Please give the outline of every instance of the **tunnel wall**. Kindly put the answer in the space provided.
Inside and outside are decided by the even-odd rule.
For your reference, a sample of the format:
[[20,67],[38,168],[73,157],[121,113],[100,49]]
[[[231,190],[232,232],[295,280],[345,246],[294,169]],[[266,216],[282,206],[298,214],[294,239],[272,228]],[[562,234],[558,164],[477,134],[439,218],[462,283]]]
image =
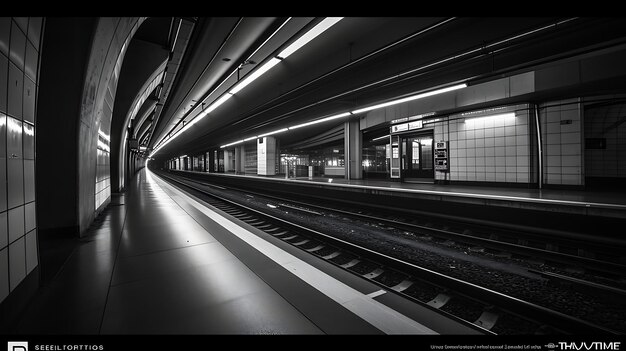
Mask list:
[[78,126],[78,218],[79,232],[83,235],[95,217],[110,201],[111,188],[110,183],[110,142],[112,113],[120,70],[125,54],[133,35],[144,19],[135,17],[116,18],[112,17],[100,17],[94,36],[84,82]]

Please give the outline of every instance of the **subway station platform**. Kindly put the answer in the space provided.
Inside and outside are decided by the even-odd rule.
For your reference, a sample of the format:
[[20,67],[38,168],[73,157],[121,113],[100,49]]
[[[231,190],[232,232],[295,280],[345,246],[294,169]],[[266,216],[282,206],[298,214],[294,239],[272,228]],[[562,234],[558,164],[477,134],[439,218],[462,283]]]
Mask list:
[[[212,176],[233,177],[246,177],[251,180],[274,182],[285,184],[299,184],[327,190],[338,190],[354,193],[364,193],[444,202],[449,203],[459,203],[493,207],[521,209],[568,214],[622,219],[626,218],[626,194],[623,190],[603,191],[574,190],[570,189],[546,189],[468,185],[401,182],[385,180],[349,180],[342,178],[316,177],[292,177],[287,179],[283,176],[271,176],[245,175],[229,173],[207,173]],[[193,173],[208,174],[203,172],[188,172]]]
[[116,197],[75,249],[56,275],[41,287],[12,332],[23,334],[383,334],[476,334],[475,330],[444,317],[432,310],[408,301],[369,282],[207,206],[195,198],[170,185],[144,168],[131,182],[128,195]]

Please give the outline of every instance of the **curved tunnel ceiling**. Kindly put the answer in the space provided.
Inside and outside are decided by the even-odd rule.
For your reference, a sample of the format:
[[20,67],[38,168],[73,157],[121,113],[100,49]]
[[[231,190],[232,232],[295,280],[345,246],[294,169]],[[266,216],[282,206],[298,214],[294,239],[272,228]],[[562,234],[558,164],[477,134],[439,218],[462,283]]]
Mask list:
[[[360,106],[439,85],[470,78],[479,79],[501,75],[512,69],[523,69],[523,64],[566,52],[624,35],[625,27],[617,21],[604,21],[600,27],[597,19],[575,19],[556,26],[562,18],[345,18],[294,54],[278,64],[259,79],[234,96],[205,118],[184,132],[184,137],[175,139],[156,155],[160,158],[201,152],[250,135],[256,135],[313,119],[346,111],[356,106]],[[281,139],[286,143],[294,142],[331,127],[332,124],[281,135]],[[446,64],[430,67],[426,70],[418,69],[444,59]],[[247,42],[239,45],[253,51],[249,38]],[[366,89],[357,89],[373,82],[381,82]],[[197,55],[202,46],[194,45],[194,54]],[[381,49],[399,40],[398,44],[385,50]],[[456,59],[456,55],[468,52],[472,54]],[[165,128],[161,128],[158,139],[163,138]],[[216,70],[224,76],[229,69]],[[516,37],[522,33],[530,33],[525,37]],[[284,36],[282,45],[291,38]]]

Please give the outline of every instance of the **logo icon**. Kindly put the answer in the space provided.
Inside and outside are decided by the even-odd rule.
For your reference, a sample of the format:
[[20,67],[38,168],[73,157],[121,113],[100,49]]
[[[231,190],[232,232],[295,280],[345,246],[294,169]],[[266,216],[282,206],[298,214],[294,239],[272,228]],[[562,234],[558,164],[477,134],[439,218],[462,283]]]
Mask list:
[[8,342],[8,351],[28,351],[28,342]]

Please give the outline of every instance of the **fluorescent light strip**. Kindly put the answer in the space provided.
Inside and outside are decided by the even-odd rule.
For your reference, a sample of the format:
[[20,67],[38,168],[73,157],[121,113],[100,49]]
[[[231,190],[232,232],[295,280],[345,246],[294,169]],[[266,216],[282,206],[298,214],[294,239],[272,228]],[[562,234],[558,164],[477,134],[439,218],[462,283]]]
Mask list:
[[340,118],[345,117],[351,114],[350,112],[347,112],[343,113],[325,118],[318,120],[313,121],[290,127],[287,129],[291,130],[307,126],[332,120]]
[[242,140],[244,141],[244,142],[257,139],[259,137],[255,136],[254,137],[250,137]]
[[507,113],[480,117],[470,118],[465,119],[465,123],[469,123],[467,122],[473,123],[478,121],[482,121],[492,119],[498,119],[513,118],[515,117],[515,113],[511,112],[512,113]]
[[384,135],[386,136],[382,136],[377,138],[372,139],[372,141],[380,140],[386,138],[390,137],[388,136],[390,135]]
[[284,59],[291,55],[309,42],[321,34],[329,28],[344,18],[342,17],[327,17],[306,33],[299,38],[285,49],[278,55],[279,58]]
[[269,61],[259,68],[253,72],[242,81],[238,83],[230,90],[230,94],[235,94],[251,83],[277,64],[282,60],[274,57],[269,60]]
[[288,131],[288,128],[281,128],[283,129],[276,130],[268,133],[262,134],[257,137],[261,138],[267,136],[268,136],[280,133],[287,131]]
[[163,147],[166,145],[176,137],[182,133],[187,130],[196,123],[218,107],[230,98],[233,94],[226,93],[209,106],[208,108],[204,110],[188,123],[173,136],[161,143],[154,151],[150,156],[151,157]]
[[220,148],[224,148],[230,146],[242,143],[244,142],[243,138],[242,140],[237,140],[239,141],[234,142],[224,145],[220,146]]
[[467,87],[466,83],[456,85],[432,91],[415,95],[400,99],[391,101],[373,106],[367,107],[352,111],[352,114],[356,114],[394,105],[406,102],[423,98],[440,94],[451,91],[456,90]]

